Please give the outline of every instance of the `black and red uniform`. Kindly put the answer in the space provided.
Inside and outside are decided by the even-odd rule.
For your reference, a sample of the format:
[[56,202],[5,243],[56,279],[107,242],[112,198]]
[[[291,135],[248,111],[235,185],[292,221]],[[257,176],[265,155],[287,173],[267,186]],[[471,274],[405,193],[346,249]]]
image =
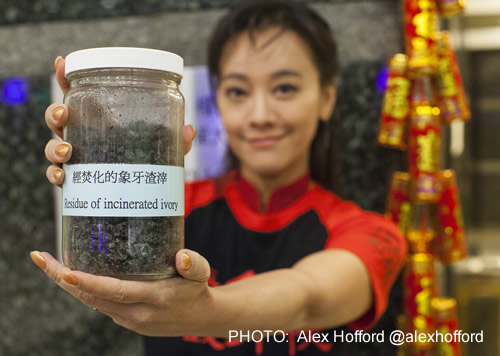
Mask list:
[[[259,212],[259,195],[255,188],[235,171],[222,179],[202,181],[186,185],[185,204],[186,213],[185,226],[185,247],[198,252],[209,261],[212,271],[209,284],[215,286],[233,282],[259,273],[282,268],[289,268],[305,256],[321,250],[334,248],[350,251],[362,260],[369,274],[374,295],[373,308],[363,316],[342,328],[335,329],[350,332],[357,329],[368,330],[375,324],[386,308],[389,291],[404,262],[407,243],[397,228],[391,221],[376,213],[363,211],[353,203],[342,200],[310,179],[309,175],[287,186],[277,189],[271,196],[265,212]],[[289,331],[287,342],[239,342],[210,337],[197,337],[189,336],[170,338],[146,337],[145,342],[147,356],[165,355],[186,356],[232,355],[236,356],[257,355],[282,356],[301,355],[354,355],[351,344],[335,342],[329,338],[329,342],[309,342],[296,340],[300,331]],[[322,331],[332,335],[334,329]]]

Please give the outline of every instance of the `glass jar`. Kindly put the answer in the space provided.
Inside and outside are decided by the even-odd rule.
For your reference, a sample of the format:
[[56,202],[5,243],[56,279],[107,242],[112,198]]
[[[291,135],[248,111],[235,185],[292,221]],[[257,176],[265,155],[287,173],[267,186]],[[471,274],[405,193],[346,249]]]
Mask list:
[[66,75],[71,87],[63,100],[69,109],[68,123],[64,130],[64,137],[73,147],[71,160],[63,166],[65,173],[63,188],[63,259],[66,266],[74,270],[124,279],[153,279],[166,278],[176,274],[175,254],[183,245],[184,217],[184,154],[183,145],[184,99],[178,89],[181,80],[183,65],[182,58],[172,53],[156,50],[133,48],[99,48],[73,52],[66,58]]

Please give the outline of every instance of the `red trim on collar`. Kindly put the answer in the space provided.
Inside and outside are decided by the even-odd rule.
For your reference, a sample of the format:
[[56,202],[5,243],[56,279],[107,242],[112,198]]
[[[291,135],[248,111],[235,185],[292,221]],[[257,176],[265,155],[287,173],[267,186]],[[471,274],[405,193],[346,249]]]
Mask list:
[[266,214],[272,214],[289,206],[305,194],[309,189],[312,182],[310,174],[307,174],[301,178],[290,184],[277,188],[271,195],[268,203],[263,212],[260,211],[260,198],[257,189],[240,174],[238,174],[235,180],[237,188],[243,199],[254,212]]

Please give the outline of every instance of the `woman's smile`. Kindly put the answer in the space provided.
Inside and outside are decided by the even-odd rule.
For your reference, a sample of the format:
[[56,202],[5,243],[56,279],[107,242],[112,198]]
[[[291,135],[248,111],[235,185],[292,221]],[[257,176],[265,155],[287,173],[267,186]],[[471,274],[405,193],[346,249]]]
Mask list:
[[271,148],[280,142],[285,136],[285,134],[280,134],[278,135],[267,135],[257,136],[245,138],[246,141],[253,147],[259,149]]

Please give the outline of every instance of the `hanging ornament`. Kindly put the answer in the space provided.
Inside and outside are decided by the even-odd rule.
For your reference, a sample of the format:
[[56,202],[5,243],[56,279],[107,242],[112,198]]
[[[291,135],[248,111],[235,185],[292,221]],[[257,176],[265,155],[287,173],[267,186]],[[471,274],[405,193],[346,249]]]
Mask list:
[[406,44],[408,56],[408,69],[413,76],[432,75],[438,73],[438,63],[436,37],[438,21],[437,6],[435,0],[405,0],[405,26]]
[[470,111],[468,106],[464,88],[459,69],[455,53],[451,46],[449,33],[446,31],[441,31],[438,36],[439,73],[437,77],[438,93],[442,119],[444,124],[448,124],[455,120],[460,120],[464,121],[470,119]]
[[408,75],[408,60],[406,55],[402,54],[397,54],[390,58],[388,67],[389,77],[387,83],[387,88],[384,97],[383,106],[378,137],[378,143],[383,146],[405,150],[407,147],[407,128],[410,109],[410,90],[411,84]]

